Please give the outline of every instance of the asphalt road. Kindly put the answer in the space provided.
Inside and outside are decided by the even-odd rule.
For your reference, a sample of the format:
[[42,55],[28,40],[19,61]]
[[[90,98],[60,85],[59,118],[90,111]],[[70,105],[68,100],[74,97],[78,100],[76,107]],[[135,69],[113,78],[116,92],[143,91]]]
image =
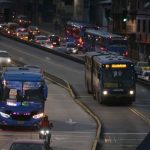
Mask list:
[[[53,150],[80,150],[78,149],[86,150],[90,150],[92,146],[95,137],[96,131],[96,124],[92,117],[91,117],[78,105],[76,103],[71,96],[67,90],[49,81],[47,81],[49,92],[45,107],[45,112],[49,117],[50,121],[52,122],[54,126],[52,130],[51,146]],[[20,129],[10,130],[10,127],[9,129],[0,131],[0,149],[8,149],[13,140],[18,139],[38,139],[38,131],[30,130],[24,130]]]
[[143,85],[137,84],[136,88],[137,88],[136,100],[131,106],[119,105],[116,104],[112,105],[99,105],[98,102],[94,101],[92,95],[87,94],[84,83],[84,66],[75,62],[53,55],[47,52],[44,52],[36,48],[31,47],[6,38],[2,38],[2,42],[0,44],[1,49],[8,50],[11,55],[19,60],[29,64],[35,64],[40,66],[48,72],[62,78],[62,79],[66,80],[71,83],[78,94],[79,99],[86,105],[99,117],[102,124],[102,130],[100,140],[100,144],[99,149],[104,150],[135,150],[135,149],[148,133],[150,130],[150,89]]

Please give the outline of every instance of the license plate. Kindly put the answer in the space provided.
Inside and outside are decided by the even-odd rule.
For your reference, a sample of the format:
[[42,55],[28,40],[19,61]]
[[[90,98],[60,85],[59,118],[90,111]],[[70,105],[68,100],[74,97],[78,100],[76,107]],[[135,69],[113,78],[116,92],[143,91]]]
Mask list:
[[17,121],[17,124],[22,125],[24,124],[24,121]]

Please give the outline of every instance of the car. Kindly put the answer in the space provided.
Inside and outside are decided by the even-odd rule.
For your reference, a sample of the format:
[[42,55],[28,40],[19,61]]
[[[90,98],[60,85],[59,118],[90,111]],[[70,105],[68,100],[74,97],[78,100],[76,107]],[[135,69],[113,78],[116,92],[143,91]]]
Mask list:
[[33,41],[33,42],[42,46],[44,46],[44,45],[49,43],[50,41],[48,37],[49,36],[43,35],[37,35],[37,37],[36,35]]
[[29,38],[30,40],[34,38],[34,36],[41,34],[40,33],[40,31],[38,27],[33,25],[30,25],[27,29],[29,34]]
[[149,69],[150,71],[150,67],[148,62],[143,61],[140,61],[136,62],[136,63],[134,67],[137,75],[142,75],[142,72],[145,70]]
[[16,36],[21,39],[24,40],[28,40],[28,34],[29,36],[27,29],[22,27],[18,28],[16,30]]
[[144,70],[142,73],[142,75],[139,75],[139,77],[145,80],[149,80],[150,82],[150,70]]
[[68,54],[72,54],[70,53],[74,54],[78,53],[78,50],[76,44],[73,42],[66,42],[65,47],[66,49],[66,53]]
[[12,61],[10,56],[8,52],[4,50],[0,50],[0,66],[4,66],[7,65],[7,66],[11,64],[11,60]]
[[31,20],[29,19],[30,18],[24,15],[17,15],[19,16],[15,16],[17,17],[13,20],[20,25],[22,27],[27,27],[31,24]]
[[16,23],[12,22],[7,22],[9,23],[4,24],[2,29],[2,33],[9,36],[15,36],[16,34],[16,29],[20,26]]
[[52,34],[47,36],[49,37],[50,40],[50,44],[53,46],[51,47],[54,47],[60,46],[60,37],[58,35]]
[[39,139],[22,139],[18,140],[14,140],[11,145],[9,149],[10,150],[50,150],[50,147],[45,144],[45,140]]

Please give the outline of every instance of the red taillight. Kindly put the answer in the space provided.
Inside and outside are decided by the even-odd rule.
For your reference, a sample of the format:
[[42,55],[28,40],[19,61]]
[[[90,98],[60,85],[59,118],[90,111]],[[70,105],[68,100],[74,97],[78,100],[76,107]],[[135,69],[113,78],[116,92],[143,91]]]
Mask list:
[[40,41],[38,40],[34,41],[37,43],[40,43]]
[[128,54],[128,51],[125,51],[123,55],[124,56],[126,56],[127,58]]
[[107,51],[107,48],[101,47],[100,50],[103,51]]
[[47,45],[50,41],[51,40],[46,40]]

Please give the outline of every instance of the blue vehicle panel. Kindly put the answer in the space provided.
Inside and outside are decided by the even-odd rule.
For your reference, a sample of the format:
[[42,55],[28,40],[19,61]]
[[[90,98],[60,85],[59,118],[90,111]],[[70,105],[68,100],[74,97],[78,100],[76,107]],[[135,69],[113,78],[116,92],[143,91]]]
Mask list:
[[41,120],[43,116],[44,108],[44,104],[47,97],[47,91],[48,91],[46,83],[44,79],[43,74],[33,71],[29,70],[22,70],[16,68],[15,70],[11,69],[4,72],[1,79],[2,88],[1,89],[1,97],[2,101],[0,103],[0,125],[15,126],[38,126],[38,125]]

